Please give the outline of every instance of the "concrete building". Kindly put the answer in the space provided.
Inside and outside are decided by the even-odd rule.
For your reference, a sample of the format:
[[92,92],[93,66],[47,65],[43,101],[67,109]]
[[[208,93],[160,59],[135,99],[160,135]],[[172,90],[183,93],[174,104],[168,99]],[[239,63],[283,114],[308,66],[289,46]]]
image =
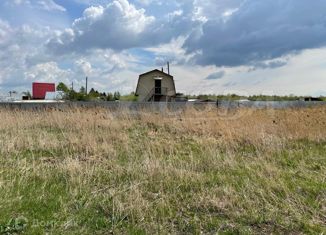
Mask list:
[[158,102],[168,101],[167,102],[173,101],[176,96],[176,92],[174,80],[173,76],[169,74],[162,71],[156,69],[140,75],[139,78],[135,95],[138,96],[138,101],[143,102],[152,102],[150,101]]

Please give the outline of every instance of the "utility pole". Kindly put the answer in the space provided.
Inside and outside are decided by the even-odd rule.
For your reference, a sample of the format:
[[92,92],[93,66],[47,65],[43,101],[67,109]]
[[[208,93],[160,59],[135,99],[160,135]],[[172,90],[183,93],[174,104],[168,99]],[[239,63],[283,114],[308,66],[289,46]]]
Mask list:
[[85,90],[87,96],[88,91],[87,93],[88,87],[88,77],[86,77],[86,89]]
[[168,73],[170,76],[170,64],[168,60],[167,65]]

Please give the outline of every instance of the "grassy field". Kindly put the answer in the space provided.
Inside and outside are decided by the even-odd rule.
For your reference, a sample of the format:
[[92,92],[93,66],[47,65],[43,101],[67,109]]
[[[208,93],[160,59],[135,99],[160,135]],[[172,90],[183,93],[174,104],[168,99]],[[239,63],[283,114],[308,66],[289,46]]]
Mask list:
[[251,110],[243,109],[227,113],[222,110],[187,110],[181,113],[166,113],[144,112],[136,114],[126,111],[110,112],[106,110],[89,110],[44,111],[37,112],[0,110],[0,234],[192,234],[325,234],[326,228],[326,107],[292,110]]

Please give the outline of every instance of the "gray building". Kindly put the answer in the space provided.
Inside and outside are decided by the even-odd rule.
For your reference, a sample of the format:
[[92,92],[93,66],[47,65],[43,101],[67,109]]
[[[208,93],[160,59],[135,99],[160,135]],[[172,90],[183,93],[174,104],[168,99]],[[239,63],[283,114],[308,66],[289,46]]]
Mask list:
[[156,69],[140,75],[137,86],[136,93],[135,93],[138,97],[138,101],[143,102],[149,102],[153,101],[158,102],[168,101],[173,101],[176,95],[175,85],[173,76],[162,71]]

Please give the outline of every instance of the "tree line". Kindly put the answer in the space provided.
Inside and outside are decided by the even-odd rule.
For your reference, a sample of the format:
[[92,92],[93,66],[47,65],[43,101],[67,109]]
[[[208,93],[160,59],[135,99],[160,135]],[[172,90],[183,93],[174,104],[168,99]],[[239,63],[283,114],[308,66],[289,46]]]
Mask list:
[[[70,88],[61,81],[57,86],[57,91],[63,92],[63,99],[73,101],[96,101],[94,100],[103,101],[137,101],[137,97],[134,92],[133,92],[128,95],[121,95],[119,91],[113,92],[114,93],[108,92],[108,93],[96,91],[93,87],[87,93],[85,87],[81,87],[78,91],[73,90],[75,89]],[[286,96],[282,96],[272,95],[273,96],[263,95],[243,96],[235,94],[221,95],[208,94],[192,95],[185,95],[178,93],[176,97],[182,97],[186,100],[191,99],[196,99],[204,101],[229,100],[244,100],[244,99],[252,101],[292,101],[301,100],[306,97],[300,96],[290,95]],[[318,99],[326,101],[326,97],[322,96]]]
[[90,101],[94,100],[105,101],[117,101],[121,100],[126,101],[134,101],[136,100],[136,96],[132,92],[130,95],[122,96],[119,91],[113,92],[115,93],[107,92],[109,93],[104,92],[100,92],[92,88],[87,93],[85,87],[82,86],[79,90],[80,91],[75,91],[74,89],[70,88],[65,84],[61,82],[57,85],[56,90],[62,92],[63,94],[63,99],[73,101]]

